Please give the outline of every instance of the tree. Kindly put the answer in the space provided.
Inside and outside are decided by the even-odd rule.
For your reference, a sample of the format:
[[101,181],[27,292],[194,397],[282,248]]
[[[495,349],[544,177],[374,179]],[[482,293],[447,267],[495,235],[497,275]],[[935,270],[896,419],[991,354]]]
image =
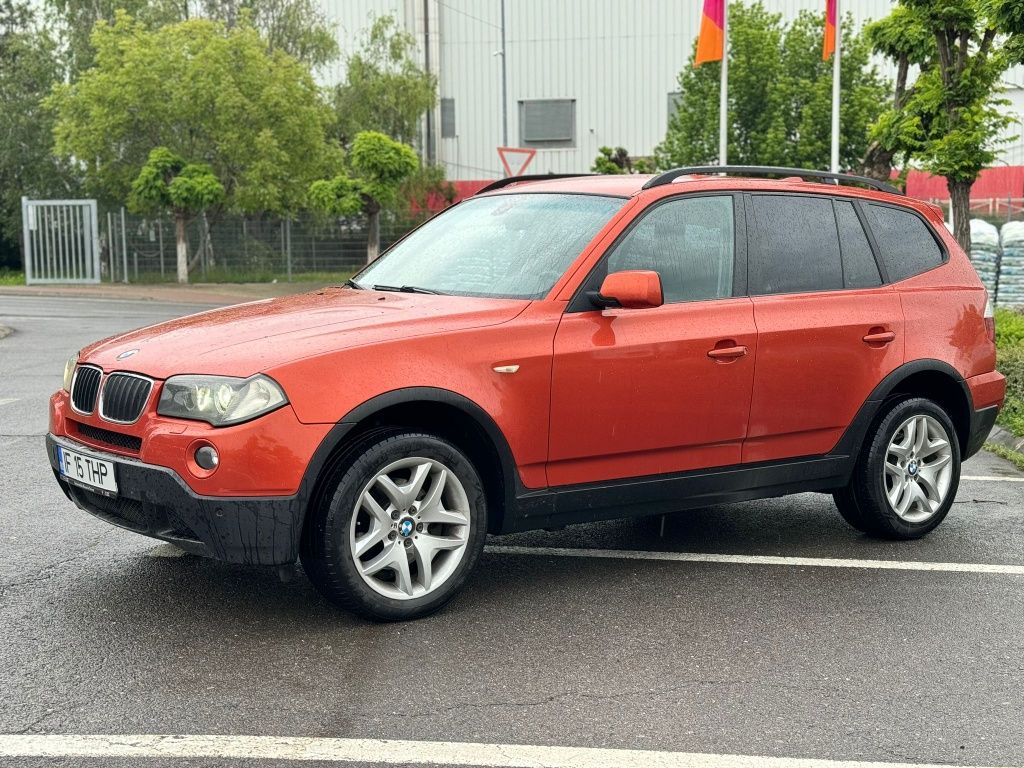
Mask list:
[[204,17],[222,21],[231,29],[246,18],[261,35],[272,51],[280,50],[313,68],[322,66],[336,59],[339,53],[337,40],[330,23],[320,7],[314,0],[202,0],[201,6]]
[[[822,168],[829,167],[832,65],[821,60],[823,15],[804,11],[786,27],[778,14],[768,13],[759,1],[748,5],[733,1],[730,5],[729,116],[729,160],[734,163]],[[655,157],[659,168],[716,163],[718,158],[719,63],[709,63],[694,69],[693,54],[678,79],[681,96],[676,113],[671,116],[665,140],[656,148]],[[882,110],[887,87],[870,62],[870,49],[865,39],[853,33],[852,19],[843,25],[843,50],[840,160],[843,167],[859,166],[866,150],[868,127]]]
[[611,148],[604,146],[599,148],[599,152],[591,168],[591,172],[603,174],[648,173],[653,171],[653,166],[649,158],[641,157],[631,157],[626,149],[622,147]]
[[245,21],[259,32],[271,50],[280,50],[314,68],[333,61],[339,54],[336,38],[329,22],[314,0],[45,0],[57,21],[65,59],[72,78],[92,66],[96,53],[91,41],[91,35],[97,23],[113,24],[118,10],[123,10],[150,29],[195,18],[205,18],[223,22],[229,29]]
[[918,67],[922,72],[928,69],[934,56],[934,37],[919,17],[907,8],[898,5],[889,16],[865,26],[865,34],[875,53],[889,58],[896,64],[897,72],[893,97],[891,102],[892,108],[882,113],[869,132],[869,142],[863,165],[865,175],[883,181],[890,181],[894,169],[895,159],[901,145],[899,139],[900,121],[896,118],[901,113],[914,89],[908,82],[911,67]]
[[438,203],[443,203],[445,207],[451,206],[458,196],[458,191],[454,185],[447,180],[443,166],[422,164],[413,173],[402,182],[397,195],[397,202],[401,204],[412,205],[420,211],[426,211]]
[[113,24],[118,10],[122,10],[147,26],[153,28],[183,20],[188,14],[188,0],[45,0],[55,20],[63,59],[71,81],[93,65],[96,53],[91,40],[94,29],[98,23]]
[[346,80],[336,88],[333,101],[337,117],[337,135],[343,145],[348,145],[356,134],[362,131],[377,131],[406,144],[415,144],[423,115],[437,103],[437,77],[423,71],[416,62],[414,54],[416,46],[414,37],[400,28],[392,16],[382,16],[375,19],[364,37],[361,47],[346,59]]
[[128,203],[130,209],[138,213],[155,213],[170,211],[175,220],[177,268],[177,279],[179,283],[188,283],[188,250],[186,234],[186,225],[190,217],[220,202],[224,198],[225,189],[205,163],[187,163],[165,147],[157,147],[150,152],[148,160],[133,183]]
[[[994,148],[1010,119],[1000,112],[1000,76],[1013,64],[1024,63],[1024,5],[1017,0],[946,0],[940,4],[928,0],[901,0],[893,15],[876,26],[871,35],[877,49],[894,59],[902,70],[904,61],[921,64],[922,70],[912,87],[897,90],[897,98],[873,128],[872,137],[884,151],[918,160],[928,172],[946,177],[950,195],[956,240],[970,253],[969,201],[971,188],[984,167],[995,159]],[[898,35],[900,26],[909,32]],[[930,34],[934,45],[925,42]]]
[[236,211],[290,213],[304,206],[309,184],[337,162],[338,153],[324,139],[331,112],[321,101],[309,69],[282,51],[270,51],[253,28],[244,22],[233,28],[208,20],[191,20],[151,30],[119,11],[113,25],[98,24],[91,41],[96,51],[95,65],[81,74],[76,82],[56,88],[50,102],[58,117],[55,130],[57,152],[82,164],[89,188],[106,201],[124,201],[154,148],[163,147],[175,156],[206,164],[224,189],[223,205]]
[[17,266],[21,226],[21,197],[71,196],[75,188],[75,173],[52,156],[52,116],[43,109],[42,102],[62,75],[56,59],[55,43],[48,30],[40,26],[32,6],[19,0],[0,0],[0,265]]
[[356,134],[347,158],[347,167],[332,179],[313,182],[310,189],[310,200],[313,207],[323,213],[340,216],[350,216],[361,212],[368,216],[367,264],[379,257],[380,243],[380,213],[383,207],[394,202],[405,181],[415,174],[420,164],[413,148],[378,132],[366,131]]

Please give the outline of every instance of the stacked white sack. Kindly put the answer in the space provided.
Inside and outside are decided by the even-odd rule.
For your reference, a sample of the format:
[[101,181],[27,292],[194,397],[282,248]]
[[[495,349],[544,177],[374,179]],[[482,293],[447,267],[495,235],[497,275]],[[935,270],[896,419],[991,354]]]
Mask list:
[[1012,306],[1024,306],[1024,222],[1018,221],[1012,221],[1003,225],[1001,233],[1003,256],[1000,274],[1000,282],[998,296],[998,304]]
[[971,261],[983,283],[992,292],[996,282],[996,275],[1000,260],[1000,241],[999,232],[996,227],[981,219],[972,219],[970,223],[971,235]]

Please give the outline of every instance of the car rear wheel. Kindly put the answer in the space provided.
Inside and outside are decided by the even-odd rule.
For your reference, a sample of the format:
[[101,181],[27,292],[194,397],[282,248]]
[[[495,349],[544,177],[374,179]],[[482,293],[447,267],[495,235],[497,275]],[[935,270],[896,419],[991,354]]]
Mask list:
[[303,565],[317,589],[330,600],[344,609],[374,620],[391,621],[416,619],[440,608],[453,597],[465,581],[482,551],[487,525],[487,507],[480,479],[470,460],[454,445],[436,436],[421,433],[389,432],[373,434],[349,451],[348,456],[334,470],[319,495],[303,540]]
[[935,402],[922,398],[908,398],[892,403],[866,440],[849,485],[834,495],[840,514],[853,527],[870,535],[896,539],[920,538],[939,525],[953,504],[960,479],[960,452],[955,430],[947,413]]

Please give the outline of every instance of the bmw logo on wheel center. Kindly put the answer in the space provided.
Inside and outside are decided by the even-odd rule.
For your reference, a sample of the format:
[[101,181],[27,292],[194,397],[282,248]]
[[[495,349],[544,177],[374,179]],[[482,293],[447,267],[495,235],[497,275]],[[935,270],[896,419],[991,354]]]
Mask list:
[[407,537],[411,535],[415,528],[414,521],[410,518],[404,518],[399,525],[399,532],[403,537]]

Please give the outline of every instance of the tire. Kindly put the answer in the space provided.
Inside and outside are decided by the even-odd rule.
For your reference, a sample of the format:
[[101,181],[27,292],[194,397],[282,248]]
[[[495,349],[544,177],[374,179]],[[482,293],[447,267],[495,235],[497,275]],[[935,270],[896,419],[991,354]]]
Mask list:
[[866,437],[848,486],[833,495],[841,516],[854,528],[874,537],[903,540],[920,538],[938,526],[948,513],[955,499],[960,477],[960,448],[955,429],[947,413],[933,401],[918,397],[909,397],[891,402]]
[[377,430],[353,445],[330,470],[312,504],[302,543],[302,564],[317,590],[340,608],[376,621],[405,621],[425,616],[441,608],[454,597],[479,559],[487,533],[487,505],[480,477],[470,460],[454,445],[434,435],[396,430]]

